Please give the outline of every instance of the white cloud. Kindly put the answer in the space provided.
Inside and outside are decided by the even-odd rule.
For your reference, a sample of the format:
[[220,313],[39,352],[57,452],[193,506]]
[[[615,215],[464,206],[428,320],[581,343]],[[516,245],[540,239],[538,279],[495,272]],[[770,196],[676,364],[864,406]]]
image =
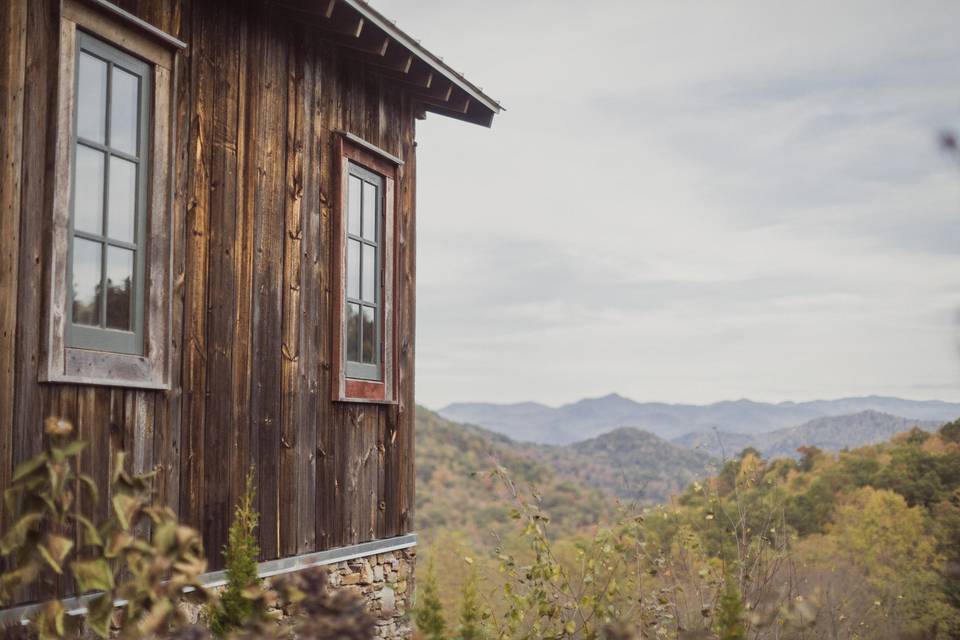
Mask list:
[[490,131],[433,116],[418,124],[418,400],[434,407],[455,400],[560,402],[613,390],[642,399],[698,402],[745,396],[771,400],[875,393],[960,399],[956,312],[960,305],[960,171],[936,149],[935,134],[943,126],[960,124],[960,4],[950,1],[832,3],[608,1],[587,4],[565,0],[482,3],[446,0],[380,0],[376,6],[508,106]]

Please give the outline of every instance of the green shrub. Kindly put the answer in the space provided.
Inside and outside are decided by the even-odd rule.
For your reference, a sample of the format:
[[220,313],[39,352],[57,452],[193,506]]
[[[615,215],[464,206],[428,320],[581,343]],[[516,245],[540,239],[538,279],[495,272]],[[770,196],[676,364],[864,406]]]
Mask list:
[[226,570],[228,583],[218,605],[212,608],[210,618],[210,627],[214,634],[222,636],[232,629],[243,627],[255,614],[255,602],[244,595],[245,591],[259,584],[258,571],[258,560],[260,551],[255,534],[258,523],[258,514],[254,507],[255,492],[252,468],[247,474],[244,494],[236,507],[228,535],[228,543],[224,550]]
[[735,580],[728,577],[724,584],[724,588],[719,601],[716,626],[720,640],[747,640],[747,634],[744,621],[745,613],[743,601]]
[[479,600],[478,587],[479,578],[476,568],[471,565],[471,569],[462,587],[461,594],[460,624],[458,631],[458,640],[483,640],[487,637],[483,628],[483,622],[486,616],[482,610]]
[[426,573],[422,580],[415,610],[415,621],[418,629],[427,640],[446,640],[446,623],[443,613],[442,604],[439,597],[437,583],[432,560],[428,563]]

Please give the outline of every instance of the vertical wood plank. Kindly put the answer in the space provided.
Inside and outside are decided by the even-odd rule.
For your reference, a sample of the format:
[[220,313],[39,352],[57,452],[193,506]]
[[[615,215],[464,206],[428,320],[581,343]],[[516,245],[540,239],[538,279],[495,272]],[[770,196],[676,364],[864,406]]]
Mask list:
[[305,128],[305,143],[303,167],[304,183],[301,211],[303,230],[300,290],[301,342],[299,366],[300,386],[300,418],[298,426],[297,469],[297,553],[305,553],[317,549],[316,528],[316,513],[319,507],[317,492],[317,450],[320,349],[321,335],[325,324],[320,310],[322,296],[322,275],[320,177],[321,148],[322,142],[319,132],[322,122],[322,78],[320,64],[312,38],[304,37],[304,93],[302,105]]
[[205,2],[192,5],[192,51],[190,59],[190,80],[194,97],[192,113],[191,138],[192,153],[189,162],[186,219],[187,231],[185,265],[183,344],[182,348],[183,388],[181,430],[184,435],[181,442],[180,516],[192,525],[201,527],[203,522],[203,486],[206,384],[207,257],[209,233],[210,155],[207,142],[211,136],[211,119],[208,111],[214,103],[212,76],[217,72],[212,66],[209,45],[211,24]]
[[244,465],[235,459],[234,446],[236,425],[232,419],[234,400],[232,377],[219,373],[231,370],[233,358],[237,279],[233,254],[236,242],[238,177],[238,98],[240,67],[239,49],[236,45],[243,16],[230,5],[212,5],[208,18],[213,24],[210,53],[212,65],[216,72],[212,77],[214,101],[208,107],[212,122],[210,143],[211,161],[209,243],[207,267],[209,290],[207,309],[207,362],[208,380],[205,407],[203,490],[204,517],[202,531],[211,568],[218,569],[222,566],[221,550],[227,542],[227,531],[231,520],[230,479],[234,465]]
[[[296,40],[287,52],[286,151],[284,246],[283,250],[281,348],[282,392],[279,495],[280,555],[294,555],[300,546],[300,470],[299,457],[302,449],[307,443],[301,439],[300,425],[304,422],[302,395],[308,392],[302,386],[303,379],[301,375],[303,318],[301,311],[302,274],[304,235],[303,206],[305,129],[306,125],[304,72],[305,56],[303,48],[305,41],[297,31]],[[308,512],[302,514],[305,519],[312,515]]]
[[416,270],[416,152],[414,111],[409,97],[404,97],[402,121],[404,129],[402,144],[404,164],[402,168],[402,182],[398,215],[399,219],[398,250],[399,258],[398,299],[399,381],[400,395],[396,413],[397,450],[401,461],[396,472],[398,511],[398,533],[403,534],[413,530],[413,514],[415,501],[414,438],[415,419],[414,350],[416,294],[415,284]]
[[250,41],[256,45],[250,55],[258,57],[263,63],[259,75],[251,79],[250,90],[254,92],[258,113],[256,128],[252,131],[251,150],[255,157],[255,174],[247,178],[254,188],[254,262],[253,285],[251,418],[255,428],[258,451],[257,479],[259,509],[263,524],[260,528],[261,557],[265,560],[279,557],[279,476],[282,358],[281,322],[284,215],[284,197],[286,118],[286,51],[274,17],[261,12],[252,21],[256,34]]
[[[128,458],[128,467],[134,474],[145,474],[151,472],[154,467],[154,407],[156,394],[152,391],[134,390],[127,390],[126,394],[132,401],[132,414],[124,416],[126,422],[132,430],[132,437],[125,446]],[[137,527],[138,534],[148,539],[153,528],[148,520],[144,519]],[[121,393],[120,389],[113,389],[114,393]]]
[[241,63],[238,69],[237,90],[238,113],[237,156],[238,187],[236,192],[235,209],[237,218],[233,253],[236,282],[233,336],[234,340],[231,376],[233,405],[231,414],[234,426],[232,443],[234,448],[230,479],[231,504],[236,504],[244,492],[246,476],[257,460],[252,442],[252,428],[250,412],[251,378],[250,374],[253,271],[253,222],[255,213],[249,185],[249,177],[256,174],[248,148],[250,135],[257,118],[256,103],[249,99],[248,85],[258,72],[259,60],[248,54],[249,33],[251,29],[248,4],[244,2],[239,5],[244,14],[236,45]]
[[[175,90],[172,108],[174,115],[172,150],[175,171],[172,184],[171,237],[172,249],[171,276],[172,282],[170,320],[171,326],[169,343],[170,387],[156,404],[155,433],[155,459],[159,467],[156,485],[158,502],[180,513],[181,433],[182,407],[183,345],[186,236],[186,213],[192,130],[191,123],[192,104],[191,97],[191,46],[176,56]],[[184,0],[171,0],[169,10],[162,13],[167,19],[165,28],[180,39],[189,43],[192,24],[188,8],[184,9]]]
[[333,548],[337,543],[338,518],[337,509],[340,487],[336,473],[337,448],[335,440],[336,430],[336,416],[329,392],[332,384],[332,320],[334,311],[331,307],[333,258],[332,216],[334,208],[333,129],[339,126],[340,100],[341,93],[336,82],[337,61],[334,50],[326,43],[319,43],[316,48],[315,58],[319,67],[320,89],[319,103],[320,112],[316,123],[319,148],[318,189],[320,213],[316,235],[318,242],[318,261],[316,289],[320,296],[317,312],[322,324],[318,326],[318,384],[320,391],[317,400],[316,429],[316,444],[317,504],[315,512],[317,545],[319,549]]
[[118,425],[111,393],[116,393],[119,398],[123,391],[102,387],[94,387],[86,386],[78,388],[76,434],[88,444],[79,457],[79,470],[93,478],[100,492],[99,500],[95,501],[85,490],[77,490],[77,504],[83,514],[95,522],[103,522],[108,514],[111,453],[118,446],[112,443],[111,432],[118,428],[122,428],[122,419]]
[[48,231],[48,216],[52,203],[52,163],[46,162],[53,154],[53,136],[49,135],[56,115],[55,101],[49,98],[56,95],[59,33],[57,0],[40,0],[27,3],[25,77],[30,79],[25,88],[23,103],[22,173],[20,211],[20,241],[18,261],[17,328],[14,340],[17,372],[14,384],[13,429],[13,465],[41,451],[42,443],[42,416],[47,390],[37,383],[41,326],[37,319],[41,317],[43,284],[44,240]]
[[[9,486],[13,468],[14,413],[16,360],[16,335],[19,263],[21,180],[23,141],[23,120],[27,11],[26,0],[11,0],[0,6],[0,487]],[[5,529],[7,514],[4,508],[0,514],[0,529]]]

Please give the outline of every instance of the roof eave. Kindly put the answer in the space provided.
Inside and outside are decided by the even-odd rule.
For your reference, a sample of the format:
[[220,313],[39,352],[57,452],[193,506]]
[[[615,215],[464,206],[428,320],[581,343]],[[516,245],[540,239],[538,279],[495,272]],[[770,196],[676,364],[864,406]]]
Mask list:
[[427,111],[481,125],[490,128],[494,116],[504,110],[502,105],[453,69],[437,56],[426,49],[417,41],[363,0],[336,0],[349,6],[356,11],[366,20],[373,24],[399,43],[434,71],[448,80],[468,97],[467,106],[462,110],[453,109],[424,102],[423,108]]

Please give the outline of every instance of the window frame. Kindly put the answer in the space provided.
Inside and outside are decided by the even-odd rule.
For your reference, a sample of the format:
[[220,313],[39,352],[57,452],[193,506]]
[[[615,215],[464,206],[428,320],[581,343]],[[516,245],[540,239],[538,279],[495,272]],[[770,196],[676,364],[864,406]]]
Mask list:
[[[103,0],[63,0],[59,25],[59,58],[56,118],[53,124],[54,152],[50,222],[45,233],[46,297],[44,324],[46,332],[41,345],[39,381],[154,389],[170,389],[168,346],[171,340],[171,228],[174,123],[173,102],[177,52],[187,45]],[[142,318],[138,329],[142,331],[142,348],[107,351],[109,345],[78,342],[71,337],[72,301],[71,263],[73,238],[72,207],[76,144],[76,77],[80,41],[87,36],[147,64],[148,100],[140,115],[147,118],[146,147],[140,150],[143,209],[137,212],[142,235],[136,240],[142,271]],[[105,243],[101,259],[106,260]]]
[[[335,141],[336,179],[337,191],[334,203],[334,233],[332,274],[334,272],[333,339],[333,401],[396,404],[398,400],[396,302],[398,263],[396,186],[399,182],[402,163],[400,159],[349,133],[340,131]],[[378,354],[381,365],[379,379],[373,380],[350,375],[346,350],[347,280],[348,200],[351,165],[382,178],[382,193],[378,198],[382,211],[378,212],[377,219],[380,224],[377,234],[382,251],[378,251],[379,263],[376,268],[379,280],[375,285],[378,293],[379,337]]]
[[[115,66],[137,77],[141,84],[138,92],[137,135],[137,153],[132,155],[119,151],[106,137],[103,143],[82,139],[78,132],[79,109],[73,108],[71,147],[71,169],[75,183],[77,166],[76,161],[79,146],[99,151],[104,159],[104,187],[102,195],[101,232],[97,234],[76,230],[76,185],[72,184],[70,204],[70,222],[68,234],[66,323],[64,341],[66,347],[142,356],[144,344],[144,327],[145,251],[148,185],[146,178],[149,171],[148,155],[150,147],[150,97],[153,84],[153,72],[149,63],[122,51],[102,39],[83,31],[77,31],[76,39],[74,86],[79,86],[79,56],[82,51],[107,63],[108,75],[104,119],[111,128],[112,96],[112,71]],[[101,248],[101,285],[106,281],[108,254],[111,246],[134,251],[132,294],[130,311],[132,330],[121,330],[100,325],[93,326],[73,322],[73,269],[76,237],[98,243]],[[113,156],[136,163],[137,169],[135,188],[134,235],[133,242],[118,241],[109,236],[110,166]],[[108,291],[102,286],[98,302],[100,323],[105,322],[109,297]]]
[[[364,308],[373,308],[376,320],[373,347],[373,363],[363,362],[365,330],[361,314],[359,318],[361,330],[358,336],[361,360],[350,359],[349,349],[345,347],[345,375],[348,380],[380,381],[383,376],[384,365],[383,348],[384,329],[383,325],[384,289],[386,274],[384,259],[385,194],[386,178],[354,161],[347,161],[348,185],[351,178],[357,178],[360,182],[360,217],[361,229],[359,235],[351,233],[348,220],[345,226],[345,242],[349,246],[351,242],[358,242],[361,252],[358,256],[358,294],[355,298],[349,295],[349,268],[347,267],[347,285],[344,297],[344,314],[348,305],[359,305],[362,314]],[[376,190],[374,218],[375,227],[372,241],[367,235],[363,226],[366,222],[363,209],[366,205],[365,185],[372,184]],[[363,256],[369,246],[374,250],[374,272],[373,301],[364,298],[363,286],[366,269]],[[344,205],[348,219],[350,214],[349,185],[344,195],[347,199]],[[344,338],[350,337],[348,329]]]

